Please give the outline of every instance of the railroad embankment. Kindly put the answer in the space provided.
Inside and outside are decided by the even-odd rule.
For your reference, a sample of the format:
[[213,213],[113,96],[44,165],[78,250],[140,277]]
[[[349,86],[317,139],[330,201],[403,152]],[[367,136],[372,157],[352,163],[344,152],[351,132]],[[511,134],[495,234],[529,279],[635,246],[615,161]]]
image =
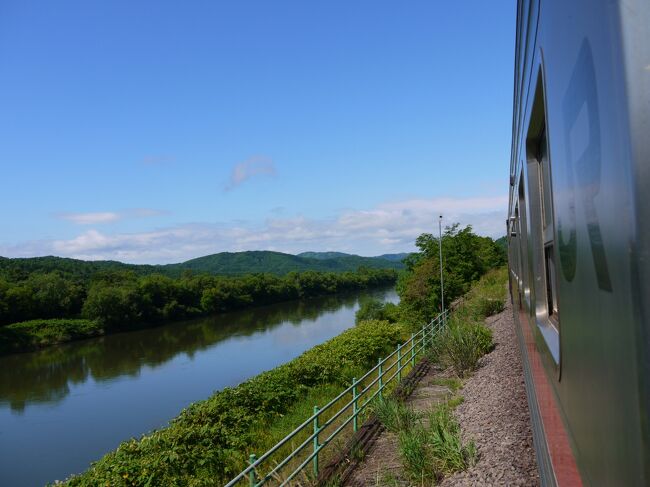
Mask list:
[[[372,444],[366,445],[363,460],[342,484],[355,487],[383,485],[391,486],[428,485],[460,486],[469,485],[538,485],[539,480],[532,441],[532,434],[521,363],[510,306],[505,297],[506,272],[501,271],[488,274],[473,288],[453,315],[449,329],[439,337],[429,357],[431,364],[407,399],[402,402],[393,400],[379,406],[375,413],[386,429]],[[471,329],[476,327],[484,328],[479,337]]]

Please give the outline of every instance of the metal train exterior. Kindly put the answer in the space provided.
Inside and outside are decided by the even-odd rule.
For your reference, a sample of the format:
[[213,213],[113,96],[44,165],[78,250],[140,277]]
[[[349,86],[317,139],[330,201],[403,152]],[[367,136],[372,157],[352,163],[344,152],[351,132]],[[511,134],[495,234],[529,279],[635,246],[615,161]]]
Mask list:
[[650,0],[520,0],[518,4],[509,213],[508,217],[510,288],[523,361],[541,481],[545,485],[650,485]]

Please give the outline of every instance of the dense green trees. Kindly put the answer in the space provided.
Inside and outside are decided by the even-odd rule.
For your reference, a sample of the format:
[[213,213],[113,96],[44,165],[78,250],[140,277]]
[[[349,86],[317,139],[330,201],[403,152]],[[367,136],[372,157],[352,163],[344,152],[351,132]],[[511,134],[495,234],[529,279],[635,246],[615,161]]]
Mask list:
[[74,279],[55,272],[29,274],[26,278],[16,280],[0,279],[0,325],[39,319],[84,318],[95,320],[106,330],[127,328],[142,323],[150,323],[187,318],[251,306],[329,294],[394,282],[396,278],[395,270],[361,269],[356,272],[328,273],[314,272],[290,273],[283,277],[266,274],[257,274],[235,277],[184,274],[176,279],[160,274],[139,275],[131,271],[100,271],[84,279]]
[[[476,235],[470,225],[460,230],[459,223],[446,228],[442,237],[443,269],[445,302],[447,306],[453,301],[468,291],[471,285],[490,269],[505,264],[507,257],[503,248],[490,238]],[[400,296],[402,312],[413,321],[421,323],[434,317],[440,310],[440,286],[439,239],[430,234],[422,234],[416,239],[416,244],[420,251],[412,254],[405,260],[407,268],[400,276],[398,283],[398,292]]]

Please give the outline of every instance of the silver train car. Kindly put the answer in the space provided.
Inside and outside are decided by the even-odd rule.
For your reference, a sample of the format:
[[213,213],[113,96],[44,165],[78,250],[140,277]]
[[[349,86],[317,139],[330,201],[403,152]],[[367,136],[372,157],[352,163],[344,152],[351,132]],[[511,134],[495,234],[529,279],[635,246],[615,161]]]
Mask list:
[[621,486],[650,485],[650,0],[519,0],[518,5],[508,225],[510,289],[521,350],[542,485],[598,485]]

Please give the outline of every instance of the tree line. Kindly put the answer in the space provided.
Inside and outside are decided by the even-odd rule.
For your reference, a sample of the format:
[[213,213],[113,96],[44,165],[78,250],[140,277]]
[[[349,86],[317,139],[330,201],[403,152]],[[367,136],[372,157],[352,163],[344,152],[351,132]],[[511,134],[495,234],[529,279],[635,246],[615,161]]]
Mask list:
[[106,330],[127,328],[136,324],[183,319],[246,307],[355,290],[395,282],[397,275],[395,270],[359,268],[357,272],[292,272],[282,277],[269,274],[254,274],[237,277],[198,275],[186,272],[178,279],[159,274],[139,275],[132,271],[102,271],[84,279],[67,276],[59,272],[32,273],[17,280],[5,275],[0,277],[0,326],[36,319],[84,318],[95,320]]
[[[397,290],[400,300],[399,306],[374,300],[365,300],[356,315],[357,322],[370,319],[407,322],[417,327],[435,317],[441,310],[440,262],[439,245],[440,239],[428,233],[423,233],[415,240],[419,251],[411,254],[404,260],[406,267],[399,275]],[[471,226],[461,227],[456,223],[446,228],[442,238],[443,271],[445,307],[449,308],[451,303],[468,292],[472,284],[479,280],[489,270],[503,266],[507,261],[507,253],[503,239],[494,240],[488,237],[482,237],[474,233]]]

